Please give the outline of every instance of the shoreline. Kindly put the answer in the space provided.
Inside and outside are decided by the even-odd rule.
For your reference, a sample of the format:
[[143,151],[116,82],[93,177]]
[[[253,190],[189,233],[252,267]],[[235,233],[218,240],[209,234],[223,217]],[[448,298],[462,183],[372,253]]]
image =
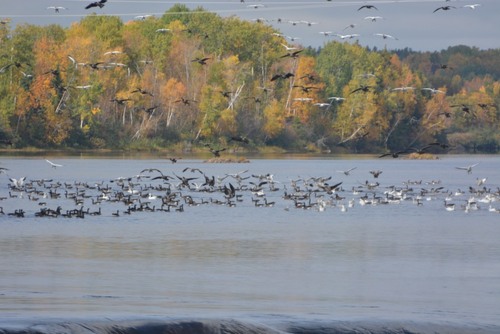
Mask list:
[[167,333],[184,334],[205,334],[221,333],[244,334],[299,334],[312,333],[319,334],[342,333],[399,334],[403,333],[436,334],[442,333],[467,334],[491,334],[500,332],[500,325],[496,324],[465,323],[461,324],[454,322],[426,322],[410,320],[307,320],[293,319],[289,320],[263,319],[259,316],[259,321],[218,318],[160,318],[151,318],[114,320],[109,318],[103,319],[71,319],[43,320],[18,320],[8,323],[0,323],[0,333],[5,334],[99,333],[122,334],[163,334]]

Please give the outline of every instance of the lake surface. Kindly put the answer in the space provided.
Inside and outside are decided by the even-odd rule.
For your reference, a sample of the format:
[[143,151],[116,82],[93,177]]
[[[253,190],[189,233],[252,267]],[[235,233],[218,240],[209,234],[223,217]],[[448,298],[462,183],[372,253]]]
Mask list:
[[[175,164],[161,158],[46,157],[63,167],[52,168],[43,157],[0,157],[0,167],[7,168],[6,174],[0,174],[0,205],[4,213],[0,218],[0,328],[21,328],[42,321],[72,319],[99,321],[130,321],[138,319],[234,319],[269,325],[274,329],[292,332],[307,332],[290,326],[297,323],[322,324],[333,321],[351,324],[367,323],[390,324],[442,324],[466,329],[463,333],[500,333],[500,214],[494,210],[499,208],[500,156],[444,156],[437,160],[406,160],[351,156],[335,158],[251,159],[249,163],[211,164],[199,159],[184,158]],[[21,188],[12,188],[10,178],[27,178]],[[215,178],[215,186],[203,186],[204,175]],[[183,178],[197,178],[186,182],[189,186],[179,186]],[[418,332],[440,332],[431,326]],[[377,179],[369,172],[374,170],[383,171]],[[453,211],[445,209],[445,203],[456,205]],[[474,165],[470,173],[458,168]],[[49,217],[47,209],[55,210],[60,212]],[[327,191],[328,187],[340,183],[335,190]],[[161,175],[172,177],[167,180],[155,178]],[[84,218],[79,218],[75,211],[84,212]],[[356,167],[347,175],[341,172]],[[261,190],[252,189],[262,182]],[[246,327],[238,332],[252,332]]]

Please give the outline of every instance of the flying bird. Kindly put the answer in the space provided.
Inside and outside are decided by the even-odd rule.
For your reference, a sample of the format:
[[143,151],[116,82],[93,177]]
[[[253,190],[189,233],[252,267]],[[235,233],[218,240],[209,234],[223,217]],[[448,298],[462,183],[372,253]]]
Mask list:
[[436,94],[438,93],[445,94],[445,92],[440,90],[428,87],[427,87],[420,89],[424,91],[428,91],[432,94]]
[[206,61],[212,58],[209,57],[201,58],[196,57],[196,58],[191,61],[192,62],[197,62],[202,65],[206,65],[207,64]]
[[364,8],[369,9],[373,9],[378,10],[378,8],[373,5],[364,5],[360,7],[359,6],[358,11]]
[[280,79],[287,79],[291,77],[294,77],[294,74],[289,72],[288,73],[280,74],[275,74],[270,80],[270,81],[274,81]]
[[351,174],[349,173],[357,168],[358,167],[355,167],[351,168],[347,170],[341,171],[343,170],[341,170],[336,171],[344,174],[347,176]]
[[304,50],[302,48],[301,50],[297,50],[292,52],[288,52],[288,53],[280,57],[281,58],[289,57],[294,58],[298,58],[298,54]]
[[63,165],[54,163],[46,159],[46,162],[50,164],[53,169],[54,167],[54,169],[58,167],[63,167]]
[[99,1],[93,2],[89,4],[85,7],[85,9],[89,9],[95,7],[103,8],[105,4],[108,1],[106,0],[101,0]]
[[226,150],[226,148],[216,149],[212,148],[209,144],[205,144],[205,146],[209,148],[209,150],[214,156],[215,157],[220,157],[220,152],[222,152]]
[[438,8],[433,11],[433,13],[434,13],[440,10],[446,11],[452,9],[456,9],[456,7],[452,6],[442,6]]
[[337,34],[335,35],[341,39],[351,39],[361,36],[358,34],[349,34],[345,35]]
[[297,49],[297,47],[291,47],[281,43],[281,44],[286,50],[287,51],[292,51]]
[[174,103],[178,103],[181,102],[185,105],[190,105],[191,102],[197,102],[197,101],[184,98],[185,97],[181,97],[180,99],[174,101]]
[[368,16],[363,19],[368,20],[369,20],[373,22],[376,22],[378,20],[383,20],[384,18],[380,16]]
[[475,10],[473,9],[477,9],[475,8],[482,5],[480,4],[471,4],[467,5],[464,5],[463,8],[469,8]]
[[310,86],[294,85],[293,84],[293,88],[300,88],[304,93],[308,93],[312,90],[315,89],[319,89],[318,87]]
[[478,165],[480,163],[478,163],[464,167],[456,167],[456,169],[463,170],[467,171],[468,174],[471,174],[472,172],[472,168]]
[[143,95],[148,95],[152,97],[154,96],[151,92],[144,90],[139,87],[129,93],[139,93]]
[[256,9],[262,7],[266,7],[262,4],[250,4],[252,5],[247,5],[247,7]]
[[350,92],[352,93],[349,94],[352,94],[356,92],[362,91],[363,92],[369,92],[372,87],[372,86],[363,85],[357,88]]
[[55,11],[55,13],[59,13],[61,9],[62,10],[66,10],[67,8],[60,6],[50,6],[45,9],[50,9]]
[[397,40],[399,39],[391,35],[382,33],[376,33],[373,35],[381,37],[384,39],[389,39],[387,38]]

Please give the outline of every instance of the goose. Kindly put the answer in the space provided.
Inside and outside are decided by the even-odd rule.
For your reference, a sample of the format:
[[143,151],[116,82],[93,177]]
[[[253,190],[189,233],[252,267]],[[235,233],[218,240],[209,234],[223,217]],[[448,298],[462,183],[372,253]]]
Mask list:
[[314,105],[319,107],[320,108],[329,108],[331,105],[331,103],[325,103],[317,102],[319,103],[314,103]]
[[292,52],[288,52],[288,53],[280,57],[281,58],[289,57],[294,58],[298,58],[298,54],[304,50],[302,48],[301,50],[297,50]]
[[376,6],[372,5],[364,5],[360,7],[359,6],[358,11],[359,11],[365,8],[368,9],[373,9],[378,10],[378,9]]
[[148,95],[152,97],[154,96],[151,92],[144,90],[139,87],[129,93],[139,93],[143,95]]
[[456,9],[456,7],[452,6],[442,6],[438,8],[433,11],[433,13],[434,13],[440,10],[447,11],[447,10]]
[[299,40],[297,39],[302,39],[300,37],[286,36],[285,37],[285,38],[293,42],[294,41]]
[[342,97],[338,97],[334,96],[332,97],[328,97],[328,100],[332,100],[333,103],[333,101],[337,102],[340,102],[345,100],[346,99]]
[[344,174],[347,176],[351,174],[349,173],[357,168],[358,167],[355,167],[351,168],[347,170],[341,171],[343,170],[341,170],[336,171]]
[[352,94],[358,92],[365,92],[365,93],[370,91],[371,88],[374,88],[372,86],[364,85],[361,86],[351,91],[350,94]]
[[45,160],[46,162],[50,164],[52,168],[56,169],[57,167],[61,167],[64,165],[54,163],[46,159]]
[[265,7],[265,5],[261,4],[250,4],[252,5],[247,5],[248,8],[252,8],[256,9],[261,7]]
[[67,8],[60,6],[50,6],[45,9],[55,10],[54,11],[56,12],[54,13],[59,13],[61,9],[62,10],[67,10]]
[[216,149],[212,148],[209,144],[205,144],[205,146],[209,148],[209,150],[214,156],[215,157],[220,157],[220,152],[222,152],[226,150],[226,148]]
[[108,1],[106,0],[102,0],[94,2],[93,2],[89,4],[85,7],[85,9],[89,9],[95,7],[103,8],[104,7],[106,2]]
[[125,103],[126,102],[132,100],[128,98],[119,99],[121,98],[114,98],[110,100],[110,102],[114,102],[119,105],[124,105]]
[[442,94],[445,94],[445,92],[437,89],[428,87],[425,87],[420,90],[427,91],[428,91],[432,94],[436,94],[438,93]]
[[201,65],[206,65],[207,63],[206,61],[211,59],[210,57],[206,57],[202,58],[197,57],[194,59],[190,61],[192,62],[196,62],[200,64]]
[[343,28],[343,32],[344,31],[348,29],[352,29],[356,27],[356,24],[351,24],[347,25],[347,26]]
[[477,178],[476,181],[477,186],[480,186],[485,184],[487,180],[487,178]]
[[249,144],[250,142],[250,141],[247,137],[239,135],[235,135],[237,136],[231,136],[228,140],[228,142],[234,141],[239,142],[246,144]]
[[415,89],[414,87],[407,86],[405,87],[397,87],[390,90],[393,91],[400,91],[404,92],[416,90]]
[[318,24],[317,22],[312,22],[303,20],[299,22],[305,24],[309,26],[310,26]]
[[308,93],[312,90],[315,89],[319,89],[318,87],[310,86],[296,85],[291,86],[294,88],[300,88],[304,93]]
[[287,51],[292,51],[297,49],[297,47],[291,47],[285,44],[281,43],[281,44],[286,50]]
[[383,20],[384,18],[380,16],[368,16],[363,19],[368,20],[369,20],[373,22],[376,22],[378,20]]
[[153,16],[154,15],[147,14],[145,15],[139,15],[134,17],[134,19],[139,20],[146,20],[148,18]]
[[190,105],[191,102],[197,102],[197,101],[184,98],[185,97],[181,97],[180,99],[174,101],[174,103],[178,103],[181,102],[185,105]]
[[407,154],[410,153],[406,150],[402,150],[404,151],[398,151],[385,153],[378,156],[380,158],[386,157],[387,156],[391,156],[393,158],[397,158],[401,155],[403,154]]
[[272,77],[271,77],[270,81],[274,81],[280,79],[286,79],[296,76],[292,73],[289,72],[287,73],[276,74]]
[[470,4],[468,5],[464,5],[463,8],[468,8],[473,10],[477,8],[475,7],[481,6],[481,4]]
[[18,179],[13,178],[9,178],[9,179],[11,182],[11,187],[15,189],[21,189],[24,185],[24,183],[26,179],[26,177],[22,177]]
[[361,37],[360,36],[359,34],[346,34],[348,35],[334,34],[341,39],[352,39],[357,37]]
[[455,167],[456,169],[463,170],[467,171],[468,174],[471,174],[472,172],[472,168],[480,164],[478,163],[464,167]]
[[382,33],[376,33],[373,35],[381,37],[384,39],[388,39],[388,38],[390,39],[397,40],[399,39],[391,35]]
[[113,51],[108,51],[103,54],[106,55],[110,55],[115,56],[123,53],[122,51],[116,50],[111,50]]

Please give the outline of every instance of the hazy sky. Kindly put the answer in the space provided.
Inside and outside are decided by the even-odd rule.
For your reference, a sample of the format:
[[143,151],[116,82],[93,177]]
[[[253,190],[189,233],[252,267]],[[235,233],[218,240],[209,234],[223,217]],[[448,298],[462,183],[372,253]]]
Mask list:
[[[124,22],[131,20],[140,15],[154,15],[158,17],[176,3],[181,3],[193,9],[199,6],[225,17],[235,15],[247,20],[263,19],[287,36],[294,38],[289,44],[298,44],[317,47],[332,39],[341,40],[337,35],[358,34],[351,42],[358,40],[360,44],[379,48],[398,49],[408,47],[414,50],[425,51],[441,50],[448,47],[462,44],[483,49],[500,48],[500,0],[418,0],[354,1],[324,0],[320,1],[276,0],[213,0],[173,1],[151,0],[109,0],[103,8],[83,9],[93,0],[0,0],[0,19],[11,19],[11,26],[24,23],[39,25],[58,24],[65,27],[91,13],[120,16]],[[66,7],[57,13],[48,6]],[[358,9],[364,5],[373,5],[376,9]],[[448,10],[433,11],[443,6],[453,6]],[[376,34],[390,35],[398,39],[383,38]],[[383,19],[370,20],[368,16],[379,16]],[[319,32],[332,32],[327,37]],[[294,24],[290,22],[308,21],[311,25],[302,22]],[[479,4],[473,9],[465,6]]]

